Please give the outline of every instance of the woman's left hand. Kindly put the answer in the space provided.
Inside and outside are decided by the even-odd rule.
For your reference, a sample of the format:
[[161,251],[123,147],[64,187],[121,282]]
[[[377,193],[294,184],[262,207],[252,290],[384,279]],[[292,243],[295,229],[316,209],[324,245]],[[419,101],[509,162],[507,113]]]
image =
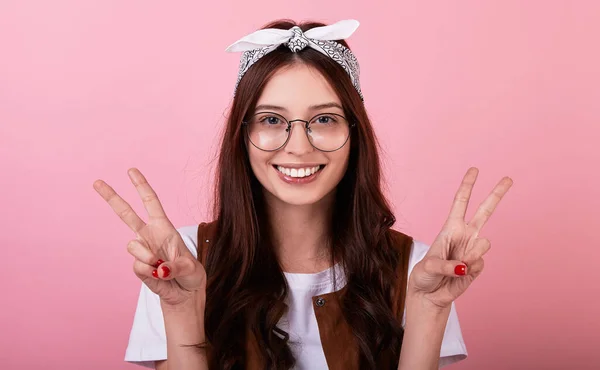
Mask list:
[[465,222],[465,217],[472,190],[478,175],[478,168],[469,168],[457,192],[448,218],[441,231],[436,238],[425,257],[414,267],[409,280],[409,295],[417,296],[439,308],[448,308],[453,301],[466,291],[469,286],[482,271],[484,266],[483,256],[491,247],[489,240],[479,237],[480,231],[493,213],[499,202],[513,184],[512,180],[508,177],[504,177],[480,206],[470,222]]

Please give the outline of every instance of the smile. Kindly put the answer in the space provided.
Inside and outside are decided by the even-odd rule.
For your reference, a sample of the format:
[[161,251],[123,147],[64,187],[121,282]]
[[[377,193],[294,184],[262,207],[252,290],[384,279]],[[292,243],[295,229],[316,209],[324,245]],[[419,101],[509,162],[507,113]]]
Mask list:
[[279,165],[273,165],[274,170],[276,170],[281,180],[289,184],[305,184],[314,181],[321,172],[325,165],[307,166],[305,167],[301,166],[287,167]]
[[278,171],[287,176],[294,178],[301,178],[308,177],[314,174],[324,167],[324,165],[319,165],[311,167],[297,168],[290,168],[282,166],[276,165],[278,166],[274,166]]

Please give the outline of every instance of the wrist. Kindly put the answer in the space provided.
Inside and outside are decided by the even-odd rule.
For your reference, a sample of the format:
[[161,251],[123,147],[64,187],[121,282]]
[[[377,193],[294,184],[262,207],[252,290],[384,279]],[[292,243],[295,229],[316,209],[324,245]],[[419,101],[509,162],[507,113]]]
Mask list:
[[449,315],[451,306],[443,307],[434,304],[422,294],[409,294],[406,298],[406,321],[404,327],[404,334],[398,369],[400,370],[411,369],[437,369],[439,366],[439,360],[443,338]]
[[196,297],[183,303],[176,305],[171,305],[161,302],[167,338],[167,342],[179,345],[193,345],[203,343],[205,340],[204,315],[204,300],[200,297]]
[[448,305],[441,305],[436,303],[427,297],[423,294],[419,293],[409,293],[406,298],[406,303],[405,303],[407,311],[411,311],[415,313],[419,313],[421,315],[434,316],[448,317],[451,307],[451,303]]
[[205,302],[205,295],[197,291],[195,292],[191,292],[188,299],[176,304],[171,304],[166,302],[161,299],[160,302],[163,314],[189,314],[192,312],[198,312],[204,314]]

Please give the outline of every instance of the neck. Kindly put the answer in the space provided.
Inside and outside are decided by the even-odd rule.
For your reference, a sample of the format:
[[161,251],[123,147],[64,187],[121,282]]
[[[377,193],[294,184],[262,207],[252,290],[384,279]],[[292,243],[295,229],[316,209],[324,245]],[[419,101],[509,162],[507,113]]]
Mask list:
[[303,205],[293,205],[282,202],[271,194],[265,192],[265,198],[273,240],[273,245],[283,271],[293,273],[315,273],[331,267],[330,252],[329,246],[331,237],[329,234],[333,205],[335,198],[335,192],[331,193],[315,204]]

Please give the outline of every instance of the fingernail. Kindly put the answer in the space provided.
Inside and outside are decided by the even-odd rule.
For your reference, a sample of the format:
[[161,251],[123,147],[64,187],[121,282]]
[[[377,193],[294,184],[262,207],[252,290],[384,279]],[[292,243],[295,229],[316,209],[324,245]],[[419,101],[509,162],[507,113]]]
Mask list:
[[154,278],[158,278],[158,273],[156,269],[152,271],[152,275]]
[[163,266],[161,267],[163,274],[163,278],[167,278],[170,274],[170,270],[167,266]]
[[157,268],[163,263],[165,262],[161,259],[159,259],[153,266],[155,268]]
[[466,273],[466,266],[464,265],[457,265],[455,268],[455,274],[461,276],[465,275]]

